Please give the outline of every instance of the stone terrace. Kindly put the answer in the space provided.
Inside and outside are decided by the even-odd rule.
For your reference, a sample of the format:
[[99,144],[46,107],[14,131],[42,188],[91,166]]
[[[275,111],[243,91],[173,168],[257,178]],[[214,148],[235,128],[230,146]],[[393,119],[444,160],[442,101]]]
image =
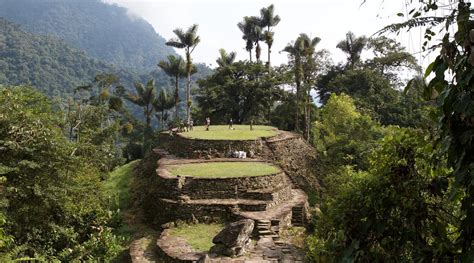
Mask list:
[[[187,139],[180,136],[163,135],[160,148],[154,151],[158,157],[156,172],[154,182],[149,186],[153,188],[148,193],[148,205],[145,209],[150,221],[165,227],[157,241],[159,256],[166,262],[304,262],[304,252],[279,237],[280,233],[293,226],[306,226],[309,219],[307,196],[299,187],[306,185],[313,188],[318,183],[301,177],[298,168],[311,170],[296,154],[301,154],[302,150],[311,149],[299,137],[287,132],[280,132],[277,136],[265,139],[246,141],[211,141]],[[252,237],[255,243],[244,256],[232,259],[219,257],[194,250],[182,239],[170,236],[166,227],[178,220],[206,222],[216,220],[231,222],[241,219],[253,219],[256,225]],[[256,162],[263,162],[273,164],[277,163],[284,169],[274,174],[255,176],[216,178],[171,175],[167,168],[175,165],[204,162],[245,162],[251,165]],[[251,158],[247,159],[225,158],[234,150],[245,150]],[[292,175],[291,180],[286,173],[287,169]],[[289,159],[289,163],[283,162]]]

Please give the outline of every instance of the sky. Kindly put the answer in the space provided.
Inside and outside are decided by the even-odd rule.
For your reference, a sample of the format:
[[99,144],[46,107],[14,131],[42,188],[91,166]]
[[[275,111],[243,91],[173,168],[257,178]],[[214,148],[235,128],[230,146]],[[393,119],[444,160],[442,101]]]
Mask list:
[[[228,52],[233,51],[237,52],[237,59],[248,59],[248,53],[245,49],[245,43],[237,26],[244,16],[258,16],[260,8],[275,4],[275,14],[280,15],[281,21],[273,30],[275,34],[272,50],[272,65],[279,65],[287,62],[287,54],[280,51],[301,33],[305,33],[312,37],[320,37],[321,41],[316,48],[329,50],[335,63],[345,61],[345,55],[336,46],[338,42],[344,39],[347,32],[351,31],[357,35],[371,36],[386,25],[396,22],[401,22],[403,18],[396,15],[400,12],[406,13],[405,0],[367,0],[362,4],[363,0],[275,0],[271,1],[263,0],[160,0],[106,0],[106,2],[114,3],[127,8],[132,16],[139,16],[148,21],[160,35],[167,39],[174,37],[173,30],[178,27],[185,29],[195,23],[199,25],[198,33],[202,41],[196,48],[192,55],[193,61],[215,66],[219,48],[223,48]],[[414,54],[422,65],[426,65],[430,61],[419,53],[421,45],[420,37],[421,33],[419,28],[407,33],[403,32],[397,36],[391,35],[404,45],[410,53]],[[266,62],[266,45],[262,43],[262,57]],[[185,55],[182,50],[177,50],[179,54]]]

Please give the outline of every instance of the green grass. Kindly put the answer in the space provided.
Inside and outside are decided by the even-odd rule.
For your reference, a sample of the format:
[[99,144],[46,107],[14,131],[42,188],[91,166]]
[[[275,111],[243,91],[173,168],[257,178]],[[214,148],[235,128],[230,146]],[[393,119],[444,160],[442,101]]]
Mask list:
[[187,240],[187,243],[197,251],[200,252],[207,252],[213,246],[212,239],[222,230],[224,226],[220,224],[185,224],[171,229],[170,235],[183,238]]
[[124,209],[128,207],[130,202],[130,184],[132,177],[133,168],[137,165],[140,160],[136,160],[122,166],[118,167],[112,171],[109,175],[108,179],[104,182],[104,187],[106,195],[110,197],[114,201],[118,207],[116,208]]
[[234,130],[230,130],[228,125],[211,125],[209,131],[205,131],[205,126],[195,126],[192,131],[180,133],[184,137],[195,139],[214,140],[254,140],[263,137],[270,137],[274,136],[278,134],[276,128],[270,126],[256,125],[253,126],[253,130],[250,130],[250,125],[233,125]]
[[205,163],[196,163],[177,165],[171,165],[167,168],[173,176],[182,176],[186,175],[195,177],[210,178],[226,178],[233,177],[256,176],[268,175],[280,172],[280,169],[275,166],[266,163],[248,162],[209,162]]

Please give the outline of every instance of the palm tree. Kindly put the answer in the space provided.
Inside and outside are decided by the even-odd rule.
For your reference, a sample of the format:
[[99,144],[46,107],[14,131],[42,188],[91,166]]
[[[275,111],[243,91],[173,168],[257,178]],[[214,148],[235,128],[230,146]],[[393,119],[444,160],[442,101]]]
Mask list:
[[175,109],[174,114],[175,121],[178,117],[179,92],[179,81],[180,77],[182,77],[186,75],[186,70],[184,62],[181,56],[175,57],[174,55],[170,55],[167,57],[168,61],[160,61],[158,65],[168,76],[175,78],[175,80],[174,105]]
[[260,17],[261,27],[266,27],[266,29],[263,35],[264,40],[268,47],[268,63],[267,65],[269,69],[271,65],[270,55],[271,53],[271,49],[273,42],[274,38],[274,32],[271,31],[271,27],[275,27],[279,23],[281,19],[278,15],[274,16],[274,5],[272,4],[266,8],[262,8],[260,11],[261,16]]
[[220,68],[224,68],[234,63],[236,57],[236,53],[234,52],[230,52],[229,54],[224,50],[226,49],[220,49],[219,52],[220,56],[216,61],[216,62]]
[[238,23],[237,25],[243,34],[243,39],[246,40],[246,49],[249,53],[250,62],[252,62],[252,52],[254,44],[253,34],[254,28],[254,23],[252,18],[247,16],[245,16],[243,21]]
[[348,59],[348,63],[347,64],[348,68],[353,69],[356,64],[360,61],[360,58],[361,54],[367,43],[367,39],[365,36],[357,37],[351,32],[346,33],[346,39],[342,41],[339,42],[336,47],[340,49],[347,54]]
[[146,121],[146,127],[151,129],[151,119],[153,112],[153,106],[152,104],[156,96],[155,83],[153,79],[152,79],[147,82],[145,87],[140,83],[135,83],[135,89],[138,95],[135,95],[128,93],[125,98],[131,102],[143,108]]
[[161,89],[161,90],[158,96],[153,102],[153,106],[156,112],[161,112],[161,118],[158,119],[160,119],[161,127],[164,128],[165,112],[173,107],[175,102],[173,98],[169,97],[168,93],[166,89]]
[[136,83],[134,85],[137,95],[129,93],[125,96],[126,99],[135,104],[143,108],[146,121],[146,125],[145,130],[143,136],[143,144],[142,149],[144,154],[148,147],[148,136],[152,131],[151,124],[151,120],[154,108],[153,103],[156,97],[155,83],[153,79],[152,79],[147,82],[145,87],[140,83]]
[[316,45],[322,40],[318,37],[310,38],[307,34],[301,33],[296,42],[300,43],[300,45],[302,52],[302,62],[304,90],[304,115],[305,125],[304,136],[308,141],[310,134],[311,118],[310,113],[311,97],[310,92],[313,85],[312,74],[315,68],[314,56]]
[[260,26],[260,22],[258,18],[256,17],[252,17],[253,22],[253,26],[252,33],[253,39],[255,43],[256,50],[255,51],[256,59],[257,63],[260,62],[261,52],[260,41],[264,40],[264,36],[262,30],[262,29]]
[[295,130],[299,132],[299,112],[300,92],[301,82],[303,78],[303,70],[301,61],[303,50],[303,48],[299,40],[288,44],[282,51],[287,52],[294,62],[294,69],[296,88],[296,101],[295,124]]
[[172,32],[177,36],[165,43],[168,45],[180,49],[185,48],[186,60],[187,86],[186,85],[187,104],[187,123],[189,126],[191,116],[190,115],[190,108],[192,103],[191,98],[191,74],[193,70],[193,66],[192,62],[191,55],[195,48],[200,42],[200,38],[197,34],[198,25],[194,24],[185,31],[179,28],[176,29]]

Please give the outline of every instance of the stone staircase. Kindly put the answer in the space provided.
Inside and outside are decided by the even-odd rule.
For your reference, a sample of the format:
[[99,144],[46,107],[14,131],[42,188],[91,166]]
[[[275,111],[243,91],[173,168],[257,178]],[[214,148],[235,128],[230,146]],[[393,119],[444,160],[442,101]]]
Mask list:
[[303,204],[302,206],[298,206],[292,207],[292,215],[291,224],[294,226],[299,226],[303,227],[303,226],[307,225],[308,218],[307,213],[307,209]]

